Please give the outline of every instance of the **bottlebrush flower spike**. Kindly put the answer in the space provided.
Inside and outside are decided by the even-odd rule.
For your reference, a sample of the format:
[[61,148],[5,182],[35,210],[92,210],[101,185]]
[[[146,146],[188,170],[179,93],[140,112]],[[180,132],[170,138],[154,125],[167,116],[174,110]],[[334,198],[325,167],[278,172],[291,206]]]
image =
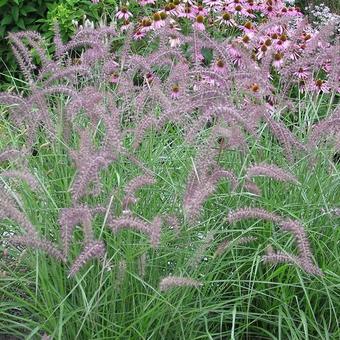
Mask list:
[[303,227],[298,221],[296,221],[289,219],[287,219],[280,222],[279,221],[279,225],[282,230],[291,232],[295,237],[299,249],[300,257],[302,258],[309,259],[307,260],[311,261],[312,255],[310,248],[310,247],[307,236]]
[[130,213],[126,215],[119,218],[110,218],[108,226],[114,233],[124,228],[130,228],[147,234],[150,238],[151,245],[154,247],[157,247],[160,241],[161,227],[162,221],[160,217],[156,216],[151,223],[144,222],[144,221],[131,215]]
[[104,98],[102,93],[94,87],[88,86],[80,90],[76,97],[68,104],[67,108],[68,114],[71,120],[74,120],[77,114],[82,111],[90,118],[93,126],[97,125],[101,117],[104,112],[104,107],[103,103]]
[[286,182],[290,182],[294,184],[299,184],[298,180],[293,175],[277,166],[272,164],[260,163],[262,164],[254,165],[250,166],[247,170],[246,174],[246,178],[250,180],[252,178],[258,176],[263,176],[270,177],[276,180]]
[[16,222],[22,227],[24,228],[27,233],[31,236],[36,236],[37,233],[34,227],[24,213],[19,210],[15,201],[9,197],[9,194],[4,188],[0,187],[0,220],[7,218]]
[[145,251],[138,259],[138,273],[141,278],[144,278],[146,273],[147,258],[147,254]]
[[92,144],[89,130],[85,129],[80,132],[81,141],[79,150],[71,150],[70,155],[76,164],[77,172],[71,189],[73,201],[75,204],[82,197],[87,194],[89,184],[94,185],[90,193],[97,196],[101,190],[101,185],[99,175],[100,170],[107,167],[110,163],[116,159],[116,157],[113,153],[103,149],[96,150]]
[[245,191],[249,192],[255,195],[260,196],[262,195],[261,189],[255,183],[251,181],[246,180],[246,181],[243,187]]
[[223,147],[234,150],[239,150],[245,153],[250,150],[249,149],[247,143],[245,139],[245,136],[241,129],[236,125],[232,127],[228,128],[217,125],[213,130],[213,134],[217,137],[221,138],[222,139],[221,143],[223,143]]
[[325,134],[328,138],[329,136],[340,132],[340,108],[337,108],[333,113],[331,116],[322,120],[313,126],[313,128],[309,136],[308,147],[310,149],[312,149],[316,147],[318,143]]
[[98,258],[102,257],[105,253],[106,250],[105,245],[103,241],[95,240],[85,245],[85,247],[81,253],[75,260],[72,265],[69,272],[68,277],[74,277],[77,272],[89,261],[94,258]]
[[304,229],[302,225],[297,221],[289,219],[285,219],[277,215],[270,213],[263,209],[257,208],[243,208],[230,213],[228,217],[229,224],[241,220],[250,218],[254,218],[268,220],[274,222],[279,226],[281,230],[288,231],[292,233],[296,241],[299,251],[299,256],[291,255],[278,256],[268,257],[273,259],[282,260],[281,262],[292,262],[292,259],[294,259],[294,263],[298,263],[301,268],[308,272],[313,273],[321,273],[321,270],[316,267],[312,262],[312,254],[310,248],[309,242]]
[[5,149],[7,150],[2,150],[2,152],[0,152],[0,162],[2,162],[12,160],[20,157],[21,153],[21,151],[14,149]]
[[25,235],[23,236],[14,236],[9,239],[9,243],[16,245],[21,245],[35,249],[41,250],[45,252],[55,259],[61,262],[65,262],[66,260],[63,254],[53,243],[49,241],[44,239],[40,239],[37,235],[31,236],[33,235]]
[[24,181],[34,190],[38,190],[40,185],[39,184],[35,177],[26,170],[8,170],[0,173],[0,177],[16,178],[20,179]]
[[268,263],[272,263],[276,264],[281,263],[290,263],[295,265],[310,274],[319,276],[323,276],[323,274],[321,270],[316,266],[310,262],[303,258],[290,254],[288,254],[278,251],[277,252],[273,251],[271,247],[267,247],[267,254],[262,257],[263,262]]
[[162,216],[164,222],[169,225],[172,230],[177,234],[175,235],[179,235],[180,231],[180,227],[179,218],[178,220],[177,216],[170,214],[172,215],[167,215],[169,214]]
[[116,280],[115,284],[117,288],[120,288],[122,285],[124,281],[124,279],[127,273],[127,263],[125,259],[123,259],[118,262],[118,263],[116,275]]
[[177,287],[196,287],[203,286],[203,284],[199,281],[189,278],[173,276],[170,276],[163,278],[160,283],[159,286],[160,291],[166,291],[172,288]]
[[85,244],[90,243],[94,238],[92,227],[92,219],[94,214],[99,213],[105,213],[107,209],[100,207],[92,208],[85,206],[80,206],[76,207],[66,208],[61,209],[59,216],[59,223],[61,227],[61,236],[63,243],[63,253],[66,258],[68,256],[69,248],[71,241],[73,231],[77,224],[81,224],[83,228],[84,238]]
[[146,185],[151,185],[155,183],[155,179],[153,178],[149,175],[141,175],[143,176],[138,176],[134,178],[126,185],[125,190],[124,189],[125,195],[123,201],[123,210],[128,210],[129,206],[133,204],[137,203],[138,199],[136,198],[135,194],[137,190]]
[[[200,214],[204,202],[215,190],[217,184],[221,178],[228,178],[231,182],[233,190],[237,184],[237,180],[234,174],[230,171],[225,170],[218,168],[214,170],[209,174],[209,169],[207,168],[203,170],[202,176],[198,179],[195,172],[190,175],[185,194],[183,204],[183,208],[190,222],[193,223],[197,218]],[[205,166],[207,165],[202,165],[202,170]]]
[[244,208],[238,209],[229,213],[228,216],[228,222],[230,223],[234,223],[241,220],[248,219],[260,219],[274,222],[279,223],[282,219],[280,216],[273,213],[269,212],[264,209],[260,208],[255,208],[247,207],[249,208]]
[[291,162],[293,159],[293,149],[306,151],[306,146],[302,145],[287,127],[281,122],[275,121],[273,117],[272,117],[269,112],[264,112],[262,116],[264,120],[268,125],[271,131],[282,145],[285,151],[287,159]]

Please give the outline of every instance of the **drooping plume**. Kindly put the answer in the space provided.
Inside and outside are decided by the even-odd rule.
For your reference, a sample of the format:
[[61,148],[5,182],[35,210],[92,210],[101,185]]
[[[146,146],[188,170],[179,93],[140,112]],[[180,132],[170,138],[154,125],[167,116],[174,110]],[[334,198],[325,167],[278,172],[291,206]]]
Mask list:
[[252,165],[247,169],[246,174],[246,178],[250,180],[254,177],[261,176],[271,177],[272,178],[278,181],[289,182],[295,184],[299,184],[298,180],[291,174],[277,166],[272,164],[260,163],[262,164],[256,164]]
[[88,262],[94,258],[98,258],[102,257],[105,253],[106,249],[103,241],[95,240],[94,240],[85,245],[84,249],[83,250],[80,255],[76,258],[71,267],[69,271],[68,277],[72,277]]
[[198,287],[204,285],[199,281],[195,280],[191,278],[172,276],[168,276],[168,277],[163,278],[160,283],[159,286],[160,291],[166,291],[172,288],[179,287]]

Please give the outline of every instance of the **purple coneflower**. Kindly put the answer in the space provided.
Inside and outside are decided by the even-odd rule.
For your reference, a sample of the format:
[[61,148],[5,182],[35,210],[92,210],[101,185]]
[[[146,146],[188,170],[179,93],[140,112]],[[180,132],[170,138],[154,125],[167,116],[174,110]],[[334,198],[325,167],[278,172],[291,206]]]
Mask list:
[[256,30],[253,24],[249,21],[244,24],[245,25],[240,25],[239,27],[243,32],[249,36],[253,36],[256,31]]
[[118,12],[117,12],[115,16],[116,16],[116,18],[120,20],[121,19],[127,20],[130,19],[128,18],[133,16],[131,12],[129,12],[127,7],[126,6],[122,6]]
[[168,15],[164,12],[157,12],[153,14],[153,21],[152,26],[154,29],[158,29],[164,26],[165,24],[165,20],[167,16]]
[[208,15],[208,10],[201,5],[194,5],[192,6],[193,10],[193,13],[194,11],[195,15],[199,15],[206,16]]
[[171,89],[171,96],[173,99],[177,99],[179,97],[180,93],[180,88],[178,84],[174,84]]
[[224,73],[226,70],[227,69],[225,63],[222,59],[218,58],[215,62],[213,66],[213,70],[218,73]]
[[191,5],[187,4],[185,6],[180,9],[178,13],[178,17],[181,17],[189,19],[193,19],[195,18],[195,14],[193,9]]
[[143,18],[140,25],[140,30],[142,33],[146,33],[150,31],[151,29],[152,31],[152,21],[148,18]]
[[308,68],[300,67],[297,71],[292,74],[297,77],[297,78],[301,80],[306,79],[309,75],[309,73],[307,69]]
[[256,54],[256,58],[259,60],[265,55],[268,50],[268,47],[264,44],[262,44],[258,49],[257,53]]
[[223,23],[224,25],[232,27],[232,26],[236,26],[236,22],[232,19],[232,17],[231,13],[227,12],[225,12],[217,18],[217,22],[219,22],[221,26]]
[[286,34],[282,34],[279,38],[274,45],[274,49],[278,51],[282,51],[286,49],[287,49],[290,44],[290,42]]
[[312,80],[307,86],[308,90],[319,93],[319,92],[328,93],[330,89],[327,83],[327,81],[320,79],[315,79],[317,80]]
[[194,28],[200,31],[204,31],[205,30],[205,26],[203,22],[204,22],[204,17],[202,15],[198,15],[196,18],[196,20],[194,24],[193,23]]
[[173,48],[178,47],[181,43],[179,37],[174,36],[170,36],[169,39],[170,47]]
[[278,69],[279,68],[282,66],[284,61],[283,62],[283,57],[284,57],[283,53],[279,52],[277,52],[276,54],[275,52],[273,59],[274,59],[273,62],[273,66]]
[[136,40],[140,40],[145,37],[146,33],[144,32],[140,29],[136,31],[133,35],[133,39]]
[[230,47],[228,50],[228,52],[231,58],[234,65],[239,66],[241,65],[242,60],[242,56],[238,51],[237,49],[231,46]]
[[129,20],[124,20],[124,22],[120,29],[121,32],[124,32],[128,30],[130,24]]
[[169,15],[172,15],[177,16],[178,14],[179,9],[173,2],[169,2],[171,3],[166,4],[164,8],[165,13]]

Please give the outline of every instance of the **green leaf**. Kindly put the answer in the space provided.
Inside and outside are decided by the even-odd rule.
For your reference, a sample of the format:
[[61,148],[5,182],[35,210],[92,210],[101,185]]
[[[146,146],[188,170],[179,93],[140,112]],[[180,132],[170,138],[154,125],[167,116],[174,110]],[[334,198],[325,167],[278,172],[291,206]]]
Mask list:
[[45,5],[47,6],[48,10],[52,10],[57,7],[57,3],[53,3]]
[[24,30],[26,29],[24,20],[22,19],[24,18],[20,18],[17,23],[18,27],[19,27]]
[[8,3],[8,0],[0,0],[0,7],[2,7]]
[[23,9],[25,9],[25,12],[28,13],[36,12],[37,10],[37,9],[30,5],[25,6]]
[[15,23],[17,23],[19,18],[19,11],[18,7],[13,7],[12,12],[12,16],[14,20]]
[[8,15],[4,17],[1,22],[1,26],[5,26],[12,22],[12,20],[11,16]]
[[2,39],[5,35],[5,26],[0,26],[0,36]]

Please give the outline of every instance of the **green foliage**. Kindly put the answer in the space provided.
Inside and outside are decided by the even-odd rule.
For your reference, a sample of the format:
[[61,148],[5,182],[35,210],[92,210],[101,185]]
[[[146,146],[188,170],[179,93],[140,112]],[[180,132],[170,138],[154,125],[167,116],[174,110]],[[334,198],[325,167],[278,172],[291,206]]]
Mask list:
[[[61,2],[55,2],[49,6],[49,9],[46,17],[40,20],[43,25],[42,28],[45,32],[44,36],[48,38],[52,37],[53,34],[52,29],[55,20],[59,23],[63,37],[63,38],[68,39],[75,31],[75,27],[72,22],[73,20],[78,21],[80,25],[84,18],[85,17],[92,21],[97,22],[100,20],[100,17],[103,12],[105,6],[104,3],[93,4],[90,0],[65,0]],[[115,0],[110,2],[114,4]],[[109,3],[110,1],[105,2]]]
[[85,17],[97,23],[103,15],[111,14],[114,16],[114,10],[117,4],[117,0],[109,0],[101,1],[97,4],[93,4],[90,0],[66,0],[62,1],[46,0],[27,1],[23,0],[0,0],[0,80],[6,82],[9,78],[4,75],[11,73],[12,76],[16,76],[17,66],[8,42],[5,38],[9,32],[14,32],[24,30],[32,30],[40,32],[47,40],[51,40],[53,33],[52,29],[54,21],[58,22],[61,29],[62,36],[66,41],[75,31],[75,27],[71,20],[75,20],[82,24]]
[[8,68],[12,68],[13,64],[13,57],[11,53],[9,44],[5,38],[9,32],[14,32],[22,30],[39,30],[41,27],[39,20],[45,16],[48,10],[48,6],[52,4],[53,0],[38,0],[34,1],[14,0],[0,0],[0,58],[2,61],[0,68],[1,74],[5,68],[4,64],[5,62]]

